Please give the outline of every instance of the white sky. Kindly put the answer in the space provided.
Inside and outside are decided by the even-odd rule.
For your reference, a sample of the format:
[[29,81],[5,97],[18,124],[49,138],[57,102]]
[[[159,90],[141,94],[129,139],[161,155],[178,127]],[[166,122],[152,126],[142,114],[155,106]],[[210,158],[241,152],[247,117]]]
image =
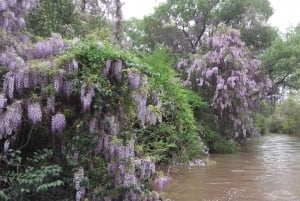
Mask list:
[[296,26],[300,21],[300,11],[299,13],[300,5],[300,1],[298,0],[270,0],[271,3],[274,10],[274,15],[270,18],[269,23],[279,28],[280,31],[284,32],[288,28],[291,26]]
[[[292,26],[296,26],[300,21],[300,0],[268,0],[271,2],[272,6],[274,9],[274,14],[270,19],[270,24],[274,26],[278,27],[281,32],[284,32],[288,27]],[[159,4],[159,3],[165,1],[163,0],[123,0],[124,4],[123,11],[125,19],[132,17],[142,18],[143,16],[153,12],[153,8]]]

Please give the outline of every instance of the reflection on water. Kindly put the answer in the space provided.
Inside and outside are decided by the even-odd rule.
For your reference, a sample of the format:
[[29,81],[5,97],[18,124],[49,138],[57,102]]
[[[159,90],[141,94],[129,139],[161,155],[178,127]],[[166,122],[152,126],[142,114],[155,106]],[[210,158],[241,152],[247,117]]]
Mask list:
[[240,153],[229,155],[212,155],[210,159],[216,161],[216,165],[212,165],[202,168],[197,168],[189,169],[183,174],[172,175],[173,181],[165,190],[165,197],[175,201],[269,201],[300,201],[300,138],[284,135],[275,134],[265,136],[255,140]]

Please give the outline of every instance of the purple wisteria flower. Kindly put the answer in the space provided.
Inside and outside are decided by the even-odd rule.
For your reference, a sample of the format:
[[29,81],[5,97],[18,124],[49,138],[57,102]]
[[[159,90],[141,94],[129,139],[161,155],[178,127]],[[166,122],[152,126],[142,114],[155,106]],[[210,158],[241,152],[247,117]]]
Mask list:
[[82,84],[81,91],[81,97],[80,95],[81,102],[83,106],[83,110],[88,111],[90,110],[91,106],[92,100],[95,94],[94,87],[90,86],[89,87],[84,84],[83,86]]
[[54,56],[59,54],[63,52],[65,48],[65,45],[63,39],[61,35],[57,33],[53,33],[50,39],[49,40],[50,44],[52,48],[52,53]]
[[3,147],[3,151],[5,155],[7,155],[9,148],[10,144],[9,140],[6,140]]
[[7,0],[3,0],[1,1],[0,2],[0,12],[1,12],[5,11],[8,7],[8,5],[6,1]]
[[122,60],[119,60],[115,62],[114,65],[114,75],[117,81],[120,81],[122,77],[122,66],[123,68]]
[[134,89],[138,89],[140,85],[140,73],[135,71],[129,71],[128,74],[128,79],[130,86]]
[[72,62],[68,63],[65,68],[68,75],[72,74],[73,72],[78,70],[78,62],[76,60],[72,60]]
[[6,94],[1,93],[3,94],[0,94],[0,113],[2,113],[7,104],[7,99],[5,95]]
[[0,116],[0,140],[4,136],[10,135],[19,128],[22,122],[21,123],[22,115],[22,109],[21,102],[19,101],[17,101],[8,107],[6,112],[5,114]]
[[112,60],[108,59],[106,62],[106,65],[103,72],[104,76],[107,77],[109,76],[110,71],[112,64]]
[[41,107],[39,103],[32,103],[28,105],[28,116],[29,120],[31,120],[33,124],[36,124],[42,121],[42,114]]
[[15,98],[14,97],[15,81],[15,77],[14,73],[10,71],[11,72],[7,72],[4,78],[3,85],[3,89],[4,93],[7,93],[8,97],[11,99]]
[[66,126],[66,120],[65,116],[61,113],[58,113],[52,116],[51,127],[52,133],[56,133],[61,134],[65,128]]
[[55,74],[54,81],[54,87],[58,93],[58,94],[62,94],[61,93],[63,90],[63,76],[61,72],[59,73],[56,75]]
[[47,100],[47,106],[46,107],[49,112],[54,113],[55,113],[55,96],[52,95],[48,97]]
[[53,56],[53,48],[50,42],[48,41],[39,41],[41,42],[37,42],[34,47],[33,54],[34,58],[37,59],[43,59],[48,58]]
[[74,184],[76,191],[76,201],[82,201],[84,199],[85,195],[85,187],[81,186],[81,183],[84,178],[84,169],[81,167],[79,167],[77,171],[78,172],[75,172],[73,179]]
[[68,98],[70,98],[71,95],[73,90],[73,85],[71,80],[67,80],[63,82],[63,94]]
[[97,120],[98,122],[97,117],[96,119],[95,117],[91,119],[90,122],[89,127],[89,131],[90,133],[94,133],[98,131],[98,124]]

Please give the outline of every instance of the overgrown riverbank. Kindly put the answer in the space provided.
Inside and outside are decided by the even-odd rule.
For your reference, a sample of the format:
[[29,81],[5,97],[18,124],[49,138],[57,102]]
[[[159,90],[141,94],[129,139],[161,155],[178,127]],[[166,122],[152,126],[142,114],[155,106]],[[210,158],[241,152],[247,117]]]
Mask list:
[[[242,39],[244,35],[221,21],[217,24],[201,24],[197,16],[186,16],[185,20],[193,20],[203,27],[200,35],[195,39],[193,32],[199,32],[199,27],[190,27],[190,37],[184,36],[190,45],[184,45],[182,40],[174,46],[167,41],[156,42],[156,29],[149,35],[147,27],[157,28],[158,23],[156,17],[162,14],[159,10],[152,16],[155,24],[145,18],[144,26],[121,32],[121,1],[104,1],[108,14],[96,15],[102,8],[85,1],[79,3],[68,0],[52,1],[28,1],[22,0],[14,1],[2,0],[0,4],[0,24],[1,28],[0,55],[0,150],[0,198],[4,200],[72,200],[81,201],[85,200],[106,201],[129,200],[133,201],[146,200],[160,200],[159,195],[151,189],[155,179],[164,176],[156,169],[159,165],[180,164],[201,165],[200,158],[210,152],[233,153],[246,138],[257,133],[253,123],[254,115],[260,108],[261,101],[267,99],[270,88],[270,80],[261,69],[255,55]],[[176,2],[181,9],[182,1],[168,2],[159,9],[174,9],[171,5]],[[173,33],[181,39],[183,33],[179,29]],[[213,3],[213,7],[222,8],[223,4]],[[169,26],[162,26],[160,30],[164,30]]]

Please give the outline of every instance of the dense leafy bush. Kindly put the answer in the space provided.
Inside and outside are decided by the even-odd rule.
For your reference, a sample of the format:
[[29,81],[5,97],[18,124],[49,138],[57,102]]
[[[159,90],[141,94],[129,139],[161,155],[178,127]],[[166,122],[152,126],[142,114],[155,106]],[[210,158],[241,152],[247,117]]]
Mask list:
[[271,132],[279,133],[292,134],[300,134],[300,115],[299,110],[300,112],[300,107],[299,100],[296,98],[290,97],[276,104],[275,110],[272,115],[271,118],[269,127]]
[[210,148],[210,152],[213,153],[233,153],[237,151],[238,151],[239,146],[236,141],[230,140],[225,138],[214,129],[208,126],[209,125],[205,123],[203,127],[202,126],[201,138],[206,145]]
[[185,161],[191,160],[200,154],[200,143],[199,135],[196,128],[196,122],[194,118],[193,111],[194,108],[205,106],[205,103],[195,94],[193,92],[183,88],[180,81],[175,79],[176,74],[172,67],[174,63],[165,49],[158,49],[151,54],[144,57],[145,62],[150,66],[152,71],[155,73],[150,81],[154,90],[158,91],[162,96],[162,117],[163,123],[152,127],[148,127],[145,132],[139,133],[137,141],[144,147],[144,150],[147,155],[151,155],[155,158],[157,162]]

